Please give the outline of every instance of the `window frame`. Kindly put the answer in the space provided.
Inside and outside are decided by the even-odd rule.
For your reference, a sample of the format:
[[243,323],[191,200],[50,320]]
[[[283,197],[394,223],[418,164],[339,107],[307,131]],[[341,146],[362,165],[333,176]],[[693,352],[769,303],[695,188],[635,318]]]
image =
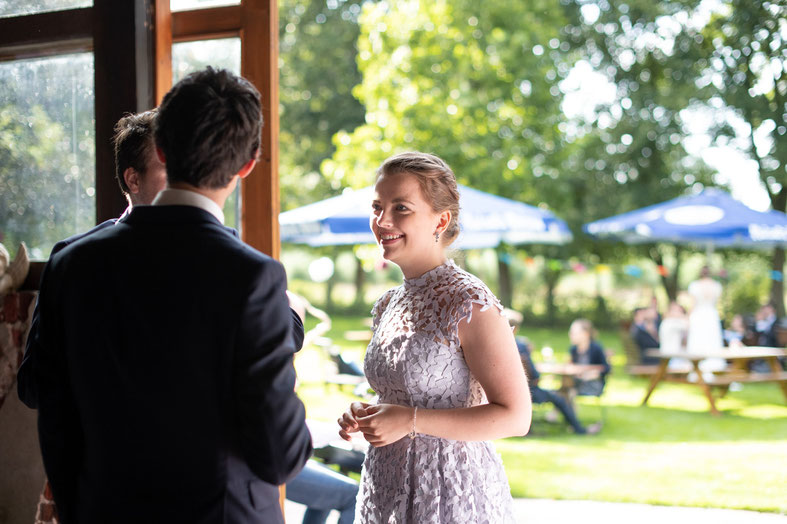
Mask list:
[[[278,216],[279,211],[278,156],[278,6],[276,0],[241,0],[240,5],[213,7],[188,11],[170,12],[169,0],[94,0],[93,6],[34,14],[0,18],[0,61],[47,57],[80,52],[92,52],[94,56],[94,72],[96,143],[96,223],[119,216],[127,206],[114,177],[115,169],[111,141],[115,123],[124,113],[144,111],[156,105],[172,85],[172,43],[235,36],[241,39],[241,74],[258,88],[262,96],[263,118],[262,155],[252,174],[241,182],[241,232],[243,240],[257,249],[276,258],[280,255]],[[25,287],[36,288],[43,263],[34,265]]]

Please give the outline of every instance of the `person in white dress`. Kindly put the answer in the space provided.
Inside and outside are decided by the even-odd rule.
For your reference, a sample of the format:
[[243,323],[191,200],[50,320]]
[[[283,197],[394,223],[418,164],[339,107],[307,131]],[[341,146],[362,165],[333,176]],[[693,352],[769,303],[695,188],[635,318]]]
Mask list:
[[[659,326],[659,331],[660,350],[664,352],[685,352],[689,323],[685,310],[681,305],[672,300],[669,305],[666,313]],[[691,366],[690,362],[684,358],[676,358],[670,358],[669,365],[669,369],[683,369]]]
[[[722,295],[722,286],[710,276],[710,269],[705,265],[701,270],[700,278],[689,285],[688,290],[694,302],[689,318],[689,328],[687,338],[687,353],[698,353],[722,349],[724,345],[721,322],[717,308],[717,304]],[[715,371],[726,367],[726,363],[722,358],[704,359],[700,364],[701,371]]]
[[386,292],[373,307],[373,337],[367,349],[364,366],[367,379],[379,398],[375,404],[356,402],[339,418],[340,436],[349,441],[353,432],[360,432],[371,445],[363,466],[355,523],[408,523],[429,524],[452,523],[514,523],[513,502],[502,462],[489,440],[527,434],[531,419],[530,393],[511,329],[502,313],[502,305],[482,282],[446,259],[445,249],[458,235],[459,194],[454,174],[444,161],[433,155],[413,152],[391,156],[378,170],[370,224],[385,259],[399,265],[405,278],[402,285]]

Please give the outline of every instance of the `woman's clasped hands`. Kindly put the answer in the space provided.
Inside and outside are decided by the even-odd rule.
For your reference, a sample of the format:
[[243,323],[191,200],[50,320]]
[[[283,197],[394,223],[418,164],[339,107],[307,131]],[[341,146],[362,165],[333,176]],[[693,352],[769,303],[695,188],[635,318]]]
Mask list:
[[414,414],[414,408],[391,404],[371,404],[360,402],[353,402],[348,410],[338,419],[338,423],[341,428],[339,432],[340,437],[348,441],[352,438],[351,433],[360,431],[365,439],[374,447],[381,447],[395,442],[408,435],[413,430]]

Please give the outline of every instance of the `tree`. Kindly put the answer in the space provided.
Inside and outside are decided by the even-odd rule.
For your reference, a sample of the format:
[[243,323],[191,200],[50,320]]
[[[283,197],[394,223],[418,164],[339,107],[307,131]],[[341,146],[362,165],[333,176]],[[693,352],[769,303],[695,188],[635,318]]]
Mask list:
[[[740,145],[741,151],[756,164],[759,177],[768,193],[772,208],[781,211],[787,211],[787,110],[787,75],[784,68],[787,57],[787,43],[785,39],[785,21],[787,17],[787,7],[783,1],[735,0],[723,0],[700,32],[694,34],[697,49],[688,49],[684,51],[688,59],[698,54],[702,57],[694,62],[704,95],[701,99],[717,110],[724,108],[731,110],[744,124],[733,129],[729,119],[721,120],[713,130],[718,144]],[[785,314],[783,280],[771,279],[770,301],[775,304],[780,316]],[[772,271],[784,272],[785,250],[777,247],[772,254]]]
[[[605,14],[614,28],[599,27],[582,16],[582,4],[567,2],[561,7],[551,2],[455,1],[382,3],[366,6],[360,21],[359,64],[364,80],[354,91],[367,110],[366,123],[351,133],[336,134],[337,152],[322,165],[327,178],[352,186],[368,185],[377,166],[389,155],[404,148],[434,151],[447,160],[462,183],[506,197],[551,208],[570,223],[577,240],[567,247],[528,247],[528,251],[549,257],[622,258],[645,251],[594,242],[580,233],[582,223],[674,197],[697,183],[712,183],[710,173],[701,163],[689,158],[681,143],[685,135],[680,116],[689,91],[673,92],[675,68],[684,66],[672,54],[649,49],[634,53],[630,64],[624,61],[627,54],[615,47],[622,27],[625,31],[624,45],[636,50],[638,34],[658,34],[657,19],[672,13],[654,8],[627,22],[622,9]],[[561,111],[564,94],[561,88],[579,59],[602,71],[616,87],[614,99],[599,106],[590,116],[570,119]],[[549,289],[553,289],[562,271],[554,264],[547,264]]]
[[337,190],[319,171],[321,162],[333,154],[334,148],[331,137],[341,130],[350,131],[364,122],[364,108],[352,94],[352,88],[361,81],[356,61],[357,53],[356,46],[359,30],[357,19],[361,11],[362,0],[330,0],[326,2],[310,2],[306,0],[282,0],[279,5],[280,19],[280,138],[280,180],[282,208],[286,210],[320,199]]
[[[604,75],[616,90],[613,101],[598,106],[589,119],[579,119],[575,126],[583,131],[571,165],[573,170],[585,175],[571,178],[574,200],[573,208],[587,215],[585,221],[639,208],[671,199],[689,190],[696,191],[715,184],[712,171],[700,160],[688,154],[684,146],[687,131],[684,120],[685,111],[697,97],[699,74],[694,67],[696,58],[681,51],[692,47],[696,34],[693,24],[697,3],[679,1],[655,2],[636,0],[624,3],[611,3],[601,0],[596,2],[564,1],[565,14],[571,21],[565,30],[566,38],[596,72]],[[648,256],[660,267],[668,257],[676,263],[668,272],[662,272],[662,282],[669,298],[676,299],[681,257],[673,246],[658,245],[627,249],[618,247],[612,252],[603,244],[579,235],[580,249],[609,258],[616,250],[618,259],[628,256]]]

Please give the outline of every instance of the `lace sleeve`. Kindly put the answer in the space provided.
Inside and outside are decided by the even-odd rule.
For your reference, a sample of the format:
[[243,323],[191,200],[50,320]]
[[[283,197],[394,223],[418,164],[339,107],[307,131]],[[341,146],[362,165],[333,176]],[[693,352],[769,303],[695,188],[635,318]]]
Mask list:
[[468,324],[471,321],[473,308],[476,305],[480,306],[480,310],[484,311],[491,307],[496,307],[501,315],[504,308],[502,304],[483,282],[474,277],[468,275],[460,284],[457,295],[456,293],[458,303],[454,309],[455,320],[457,327],[461,321],[466,320]]

